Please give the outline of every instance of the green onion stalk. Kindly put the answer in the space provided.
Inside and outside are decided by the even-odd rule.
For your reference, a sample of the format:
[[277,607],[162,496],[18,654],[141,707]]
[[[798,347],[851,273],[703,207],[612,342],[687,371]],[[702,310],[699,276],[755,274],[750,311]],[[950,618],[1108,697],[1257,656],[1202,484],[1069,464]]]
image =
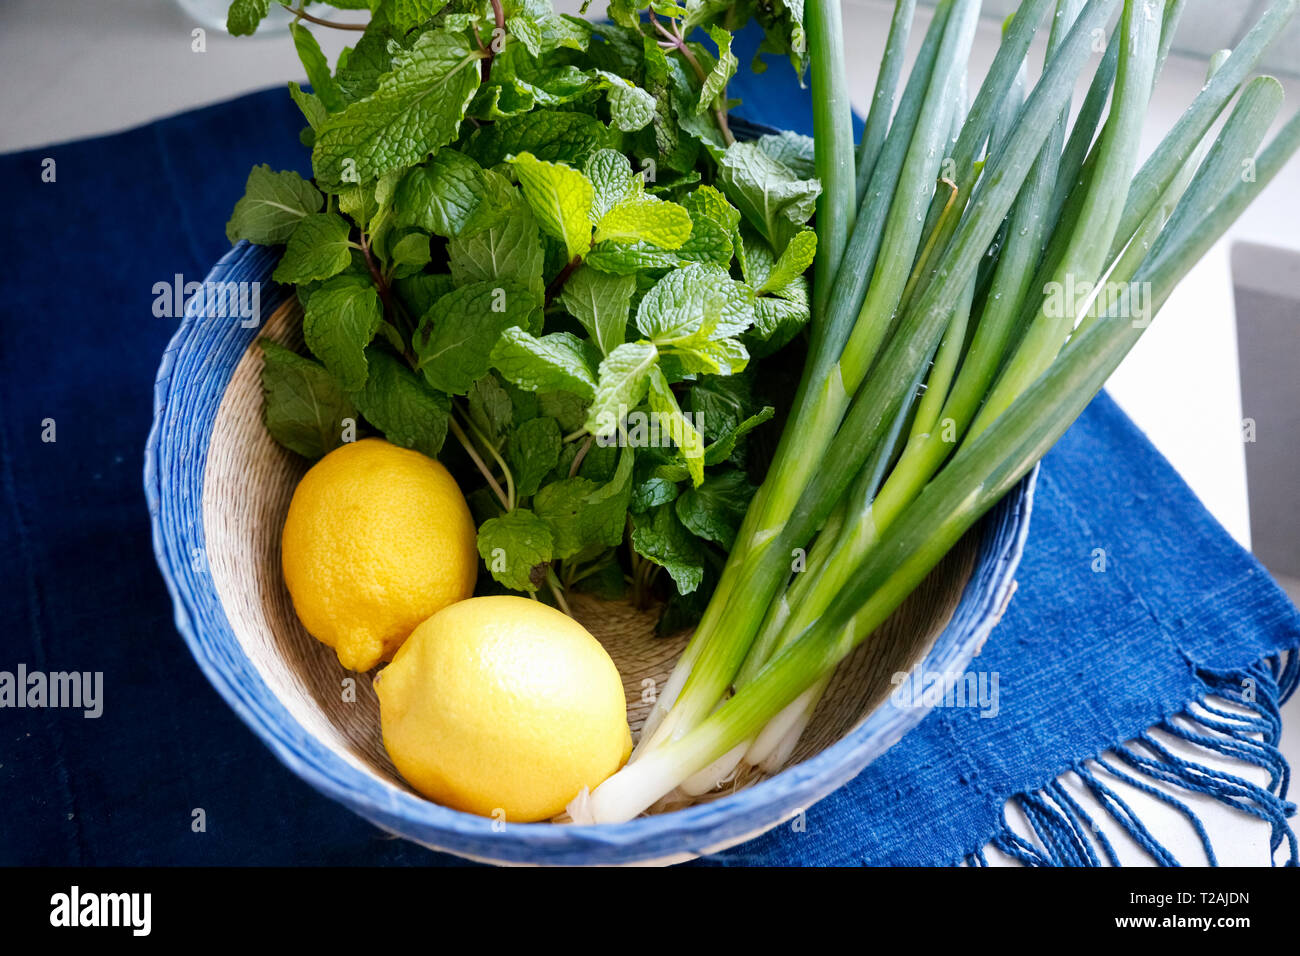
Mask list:
[[[737,591],[748,599],[730,602],[726,619],[727,630],[701,653],[671,714],[650,739],[651,746],[682,732],[711,712],[740,667],[769,604],[790,572],[791,551],[803,548],[853,481],[868,454],[880,443],[902,402],[908,385],[929,361],[970,278],[975,275],[1044,142],[1067,103],[1076,77],[1091,52],[1091,33],[1117,4],[1112,0],[1091,0],[1027,102],[1003,152],[983,168],[980,195],[968,207],[935,276],[905,314],[874,367],[870,377],[854,395],[843,420],[796,503],[773,534],[764,553],[748,563],[743,586]],[[908,269],[914,254],[909,248],[903,269]],[[1008,88],[1016,71],[1007,72]]]
[[[659,743],[684,732],[712,711],[741,666],[767,607],[789,573],[792,552],[804,548],[886,430],[902,399],[896,394],[882,412],[874,440],[855,441],[837,493],[824,499],[825,508],[803,504],[876,351],[889,335],[922,239],[927,210],[931,204],[978,14],[978,3],[950,0],[940,3],[918,60],[934,69],[928,81],[913,71],[894,123],[912,126],[910,137],[891,129],[866,194],[824,317],[824,332],[813,331],[813,349],[791,417],[801,426],[784,432],[768,476],[747,514],[716,592],[677,668],[658,696],[633,759]],[[1004,158],[1012,174],[997,197],[1006,205],[985,207],[966,230],[984,235],[969,267],[973,273],[1025,175],[1090,48],[1090,36],[1080,34],[1049,85],[1056,104],[1047,122],[1030,123],[1018,144],[1030,150],[1027,157],[1008,153]],[[917,353],[898,361],[897,382],[911,381],[917,369],[929,359],[956,302],[955,294],[949,302],[936,301],[938,328]],[[978,94],[972,111],[990,115],[1013,83],[1018,62],[997,76],[1000,88]],[[1117,0],[1094,0],[1088,7],[1089,30],[1103,23]],[[1031,34],[1034,26],[1027,17],[1011,34]],[[860,301],[840,291],[845,283],[864,294]],[[1039,103],[1033,115],[1045,112],[1049,104]],[[819,40],[810,32],[810,52]]]
[[[1031,272],[1026,269],[1041,253],[1046,224],[1040,211],[1055,184],[1056,160],[1064,138],[1068,110],[1062,109],[1009,217],[976,332],[968,341],[967,330],[976,283],[969,283],[964,301],[951,319],[936,356],[908,436],[879,501],[879,481],[855,491],[857,521],[845,526],[830,547],[814,547],[806,566],[771,610],[734,684],[739,688],[750,682],[785,635],[796,633],[816,619],[844,583],[842,575],[863,557],[892,520],[897,508],[911,499],[955,447],[954,442],[971,419],[1004,350],[1013,319],[1027,292]],[[771,723],[743,755],[745,762],[770,768],[785,762],[830,678],[828,674]],[[990,131],[990,143],[1002,143],[1012,130],[1023,104],[1024,61]],[[1082,0],[1063,0],[1052,27],[1047,56],[1054,54],[1078,15]],[[707,771],[683,785],[685,792],[706,792],[735,770],[726,760],[710,770],[720,776],[709,785]],[[962,374],[953,386],[959,362]]]
[[[903,505],[911,502],[947,456],[954,440],[965,430],[979,397],[989,385],[996,358],[1003,352],[1015,313],[1028,295],[1031,258],[1041,252],[1045,222],[1041,212],[1048,202],[1056,168],[1053,149],[1059,150],[1064,129],[1064,115],[1053,142],[1048,145],[1010,217],[1006,247],[998,263],[997,279],[975,338],[965,358],[960,379],[940,413],[918,415],[918,422],[943,422],[941,429],[927,432],[915,425],[906,449],[875,504],[871,522],[862,522],[855,536],[845,534],[843,545],[864,556],[871,540],[884,531]],[[836,589],[818,588],[810,595],[798,590],[805,581],[823,582],[822,574],[844,555],[833,553],[826,557],[815,553],[808,567],[814,574],[801,576],[781,604],[785,613],[766,624],[735,684],[746,685],[767,660],[771,648],[799,626],[814,621],[834,597]],[[1177,205],[1201,163],[1208,141],[1185,165],[1104,278],[1108,287],[1125,287],[1163,229],[1176,230],[1182,222],[1171,218],[1176,206],[1185,219],[1189,207]],[[829,681],[829,674],[766,727],[743,756],[744,761],[774,773],[787,760]],[[1243,143],[1251,156],[1281,104],[1281,88],[1275,79],[1262,77],[1251,82],[1224,130],[1224,142]],[[1231,184],[1225,178],[1238,174],[1243,156],[1217,160],[1213,154],[1201,173],[1216,169],[1222,191]],[[934,369],[944,372],[938,384],[932,374],[926,398],[936,395],[950,375],[938,361]],[[693,779],[682,787],[688,792],[705,792],[702,780]],[[1210,76],[1220,68],[1228,51],[1222,51],[1211,60]],[[1082,333],[1096,316],[1089,310],[1074,335]],[[1228,135],[1237,127],[1251,128],[1253,134]],[[790,615],[790,604],[802,607],[800,615]]]
[[[1293,13],[1297,0],[1278,0],[1211,79],[1135,177],[1135,154],[1147,101],[1173,32],[1161,9],[1177,18],[1182,1],[1129,0],[1064,148],[1064,122],[1074,81],[1090,56],[1093,32],[1107,23],[1119,0],[1061,0],[1043,73],[1021,107],[1015,85],[1042,4],[1025,3],[1007,27],[1004,44],[957,135],[954,111],[978,4],[941,0],[887,132],[871,125],[857,156],[858,182],[849,190],[852,150],[833,134],[834,150],[818,151],[839,193],[861,203],[828,234],[841,249],[835,283],[815,312],[809,363],[768,479],[752,503],[717,591],[646,727],[632,762],[575,809],[581,819],[626,819],[686,781],[695,792],[744,755],[770,769],[788,754],[837,661],[876,628],[970,525],[1045,451],[1101,384],[1126,335],[1111,314],[1083,315],[1087,300],[1068,301],[1064,316],[1046,308],[1046,281],[1150,281],[1161,305],[1210,231],[1226,229],[1232,210],[1255,194],[1294,134],[1289,129],[1261,156],[1256,182],[1224,192],[1225,142],[1242,144],[1277,94],[1268,82],[1252,81],[1202,167],[1196,165],[1205,135]],[[839,40],[825,34],[836,19],[821,8],[807,18],[812,63]],[[792,556],[811,543],[816,574],[790,581]],[[962,160],[940,184],[937,152],[949,149]],[[898,77],[881,77],[879,102],[891,101]],[[910,29],[911,11],[895,16],[892,31]],[[1110,114],[1092,142],[1113,87]],[[832,117],[815,116],[818,135]],[[842,55],[822,58],[842,70]]]
[[[830,300],[822,310],[814,309],[809,355],[792,405],[791,420],[801,421],[803,437],[788,429],[782,434],[766,481],[750,504],[713,596],[693,636],[647,716],[635,761],[674,702],[723,618],[743,566],[753,553],[760,551],[783,520],[780,503],[796,499],[808,479],[809,473],[838,424],[848,400],[837,359],[846,341],[881,244],[880,239],[899,175],[925,98],[929,73],[934,67],[954,0],[940,0],[861,206],[839,274],[862,277],[849,288],[839,281],[832,284]],[[810,34],[809,46],[812,55],[839,42],[826,30]],[[814,96],[814,123],[834,122],[819,113],[820,97]],[[831,22],[825,18],[809,22],[810,27]],[[814,5],[829,4],[835,0],[814,0]],[[828,250],[819,240],[819,257]]]
[[[820,619],[793,640],[765,666],[756,679],[687,734],[643,757],[576,801],[571,811],[579,821],[614,822],[631,818],[723,754],[756,735],[777,714],[829,672],[881,624],[971,526],[1021,479],[1077,418],[1148,326],[1113,308],[1090,324],[1008,410],[958,453],[896,522],[887,546],[875,551]],[[1196,175],[1179,205],[1190,211],[1135,272],[1132,281],[1150,283],[1156,313],[1182,279],[1300,148],[1300,118],[1292,118],[1256,159],[1254,179],[1237,178],[1227,193],[1215,193],[1222,180],[1215,174]],[[1210,154],[1228,158],[1241,154],[1237,130],[1220,137]]]

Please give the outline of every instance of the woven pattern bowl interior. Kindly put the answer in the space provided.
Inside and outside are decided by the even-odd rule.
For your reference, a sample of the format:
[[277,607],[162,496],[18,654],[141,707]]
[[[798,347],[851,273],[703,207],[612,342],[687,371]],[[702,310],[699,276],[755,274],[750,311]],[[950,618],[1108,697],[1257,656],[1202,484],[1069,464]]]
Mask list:
[[[679,861],[737,844],[785,821],[847,781],[915,725],[926,712],[920,707],[896,707],[889,699],[892,675],[921,667],[926,673],[960,674],[978,651],[1008,602],[1029,519],[1034,475],[1028,477],[964,539],[878,632],[840,667],[787,769],[771,778],[753,772],[694,805],[667,801],[650,814],[621,825],[501,824],[438,806],[418,796],[396,773],[382,745],[372,677],[342,670],[333,652],[306,633],[294,614],[280,571],[279,536],[293,489],[309,463],[275,443],[262,426],[259,335],[296,347],[300,318],[296,301],[270,282],[274,253],[242,243],[217,264],[208,282],[260,282],[262,318],[257,328],[236,318],[188,314],[164,356],[156,387],[155,419],[147,449],[145,479],[158,559],[175,603],[177,625],[205,673],[230,705],[296,774],[384,829],[428,846],[478,860],[530,864],[607,864]],[[624,681],[634,735],[648,710],[646,687],[662,686],[689,635],[655,638],[653,614],[578,595],[573,612],[611,652]]]

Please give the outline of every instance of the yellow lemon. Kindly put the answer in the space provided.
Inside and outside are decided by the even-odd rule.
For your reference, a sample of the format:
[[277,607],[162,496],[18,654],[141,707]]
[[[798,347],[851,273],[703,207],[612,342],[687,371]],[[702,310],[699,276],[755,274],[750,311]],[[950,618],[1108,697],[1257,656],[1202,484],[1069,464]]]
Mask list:
[[342,666],[363,672],[390,658],[415,627],[438,610],[472,595],[477,573],[476,529],[468,507],[454,479],[441,464],[419,453],[373,438],[343,445],[323,458],[306,473],[294,492],[282,534],[282,571],[297,614],[310,634],[336,650]]
[[632,747],[621,678],[606,651],[581,624],[545,604],[515,595],[472,598],[440,611],[418,627],[376,681],[384,743],[397,769],[415,789],[438,803],[472,813],[523,822],[542,820],[558,815],[583,787],[593,788],[626,763]]

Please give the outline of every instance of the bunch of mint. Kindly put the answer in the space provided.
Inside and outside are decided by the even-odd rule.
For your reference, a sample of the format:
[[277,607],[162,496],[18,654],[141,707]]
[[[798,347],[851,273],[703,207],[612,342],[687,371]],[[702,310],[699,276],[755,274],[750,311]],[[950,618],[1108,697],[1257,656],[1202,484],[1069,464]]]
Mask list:
[[[230,240],[285,246],[274,279],[297,288],[306,355],[264,340],[265,423],[277,442],[312,460],[359,434],[374,433],[444,461],[463,483],[479,523],[478,548],[497,588],[545,595],[563,607],[568,588],[646,600],[656,586],[670,599],[663,628],[687,625],[702,608],[755,487],[745,436],[774,415],[759,399],[757,363],[793,341],[810,315],[806,277],[817,243],[809,225],[818,192],[809,139],[786,133],[738,143],[730,129],[726,88],[738,65],[728,31],[752,12],[750,4],[658,3],[644,11],[632,0],[613,0],[609,24],[556,15],[545,0],[352,0],[332,6],[368,7],[373,18],[332,70],[301,17],[290,28],[313,89],[289,88],[306,119],[314,179],[256,166],[226,228]],[[802,65],[802,36],[796,4],[763,3],[768,48]],[[228,17],[231,32],[251,33],[272,0],[234,0]]]

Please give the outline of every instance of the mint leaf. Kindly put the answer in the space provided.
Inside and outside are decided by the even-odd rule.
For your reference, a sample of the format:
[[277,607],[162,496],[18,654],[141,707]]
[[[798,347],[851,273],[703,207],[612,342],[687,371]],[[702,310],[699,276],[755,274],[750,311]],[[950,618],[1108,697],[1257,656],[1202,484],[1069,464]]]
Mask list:
[[276,282],[297,284],[326,279],[344,270],[351,263],[350,224],[342,217],[334,212],[310,214],[301,220],[290,236],[285,252],[272,275]]
[[454,149],[439,149],[427,163],[412,168],[403,177],[397,186],[394,203],[397,226],[417,226],[427,232],[454,238],[474,224],[476,219],[485,220],[493,211],[486,208],[491,198],[482,170],[473,160]]
[[626,522],[626,514],[631,495],[634,454],[630,447],[624,446],[619,449],[617,465],[610,479],[588,498],[589,517],[597,527],[601,543],[607,546],[618,545],[623,539]]
[[261,21],[269,15],[271,0],[233,0],[229,9],[226,22],[227,30],[232,36],[250,35],[254,33]]
[[[616,444],[604,444],[594,442],[587,447],[587,451],[579,463],[577,474],[597,482],[608,482],[615,475],[617,466],[621,459],[620,445]],[[582,446],[576,442],[567,444],[561,453],[560,466],[566,473],[572,466]]]
[[644,84],[655,100],[655,111],[650,127],[653,132],[658,164],[661,168],[684,171],[693,167],[699,147],[695,139],[685,134],[678,122],[677,111],[674,107],[672,93],[672,66],[653,36],[644,36],[640,38],[643,63]]
[[654,368],[658,353],[654,345],[647,343],[628,343],[616,347],[600,364],[595,397],[587,412],[586,429],[599,437],[613,434],[626,411],[633,409],[644,400],[648,386],[650,371]]
[[[493,203],[500,203],[500,215],[484,228],[459,235],[448,244],[448,256],[451,275],[458,285],[481,281],[510,281],[529,288],[533,294],[535,303],[540,306],[543,300],[543,251],[538,226],[530,207],[518,190],[508,185],[504,193],[505,201],[494,198]],[[493,197],[499,194],[492,184],[494,179],[504,183],[504,179],[495,172],[485,171],[483,175]]]
[[351,397],[365,418],[383,432],[389,441],[402,447],[414,449],[435,459],[444,444],[450,412],[450,402],[446,396],[433,390],[403,362],[382,349],[370,348],[366,353],[369,372],[364,387]]
[[672,355],[681,365],[684,373],[695,374],[700,373],[729,376],[743,371],[749,363],[749,352],[741,342],[733,338],[693,340],[674,349]]
[[394,196],[403,171],[398,170],[381,175],[373,185],[375,209],[367,230],[369,234],[371,247],[381,259],[386,260],[391,256],[390,242],[401,233],[395,228],[395,213],[393,207]]
[[486,374],[477,380],[470,388],[467,394],[468,411],[470,420],[495,447],[499,447],[513,419],[513,404],[510,396],[494,375]]
[[728,147],[718,158],[718,182],[727,198],[739,209],[749,223],[778,251],[783,251],[787,242],[812,217],[821,187],[816,179],[802,179],[784,163],[774,159],[753,143],[737,142]]
[[595,396],[596,381],[587,363],[582,340],[567,332],[557,332],[537,338],[520,328],[506,329],[492,348],[491,362],[504,378],[521,388],[531,391],[567,391],[589,400]]
[[393,69],[393,56],[389,45],[393,41],[391,26],[385,13],[387,6],[382,4],[375,12],[368,27],[354,48],[344,48],[339,55],[335,72],[335,79],[344,98],[350,102],[356,102],[370,95],[378,88],[380,79]]
[[593,188],[594,196],[591,213],[592,219],[597,222],[615,205],[626,197],[633,187],[633,177],[631,167],[626,157],[616,150],[604,149],[596,152],[589,158],[583,170]]
[[561,48],[583,51],[587,49],[592,30],[591,25],[582,20],[561,15],[510,16],[506,22],[507,34],[522,42],[532,56],[537,57]]
[[548,110],[534,110],[525,114],[480,128],[471,135],[465,145],[465,152],[486,169],[504,162],[509,156],[528,152],[540,160],[564,163],[579,167],[595,152],[610,145],[611,135],[607,127],[597,118],[580,112]]
[[390,18],[394,28],[403,33],[408,32],[415,27],[432,19],[447,5],[447,0],[391,0]]
[[374,92],[333,116],[320,128],[312,157],[317,179],[328,185],[368,181],[390,171],[416,163],[455,137],[469,102],[479,83],[478,61],[480,56],[462,35],[437,30],[422,34],[393,70],[381,77]]
[[692,219],[686,209],[675,203],[663,201],[647,194],[622,199],[597,221],[594,242],[611,241],[626,243],[644,241],[665,249],[678,249],[692,234]]
[[712,69],[705,78],[696,107],[696,113],[702,113],[712,108],[715,100],[724,94],[727,84],[734,75],[738,66],[738,61],[731,50],[731,33],[717,26],[709,25],[707,32],[718,48],[718,57]]
[[813,229],[805,228],[794,235],[785,248],[760,287],[756,291],[760,293],[782,290],[809,269],[814,259],[817,245],[816,233]]
[[512,405],[512,414],[511,421],[516,426],[535,417],[541,417],[540,405],[537,394],[517,387],[507,383],[506,390]]
[[396,241],[389,252],[389,257],[394,265],[405,268],[408,272],[417,271],[429,263],[431,258],[430,239],[428,235],[419,231],[406,234]]
[[810,136],[789,131],[782,131],[778,133],[763,135],[755,141],[760,149],[769,156],[787,166],[799,177],[805,179],[812,179],[816,177],[814,139]]
[[613,242],[604,242],[594,246],[584,260],[591,267],[612,275],[633,275],[647,270],[660,269],[670,269],[680,264],[679,256],[675,252],[642,242],[626,244]]
[[768,242],[746,223],[737,230],[736,253],[745,282],[755,290],[763,286],[775,265],[776,258]]
[[352,219],[361,229],[366,229],[374,218],[379,214],[380,208],[374,183],[342,187],[337,193],[339,211]]
[[729,232],[734,232],[740,223],[741,215],[738,209],[729,202],[724,194],[711,185],[701,185],[684,199],[684,204],[693,217],[702,216],[720,225]]
[[227,237],[233,243],[241,239],[264,245],[285,243],[300,223],[309,215],[319,212],[323,201],[322,194],[294,171],[273,172],[267,164],[260,164],[251,169],[245,187],[245,194],[236,204],[226,228]]
[[630,496],[633,456],[629,448],[624,447],[620,453],[619,464],[613,477],[604,486],[583,477],[565,478],[547,485],[538,491],[533,500],[534,512],[545,521],[555,540],[555,557],[561,559],[570,557],[589,548],[614,546],[622,541]]
[[[574,102],[594,89],[594,80],[591,76],[576,66],[568,64],[558,66],[538,67],[530,62],[525,64],[522,70],[518,69],[503,82],[502,95],[497,99],[507,102],[528,100],[542,106],[552,107]],[[494,77],[498,76],[497,66],[494,62]]]
[[440,298],[423,318],[413,338],[413,345],[419,359],[419,367],[432,387],[451,394],[465,394],[474,382],[488,372],[492,347],[505,328],[532,322],[536,305],[534,297],[529,290],[514,283],[491,280],[473,283],[459,287]]
[[565,285],[561,295],[562,304],[584,328],[603,355],[608,355],[625,341],[631,299],[636,287],[634,276],[614,276],[602,273],[584,265],[572,274]]
[[367,278],[349,275],[330,279],[310,294],[305,310],[303,330],[305,343],[347,391],[359,391],[366,383],[368,372],[366,348],[377,333],[382,319],[382,310],[377,291]]
[[552,418],[534,418],[519,425],[511,435],[508,455],[514,476],[517,496],[526,498],[536,494],[544,477],[554,469],[559,461],[562,441],[558,423]]
[[570,260],[585,255],[591,246],[592,228],[590,217],[594,194],[591,184],[581,172],[571,167],[538,159],[525,151],[511,159],[524,194],[543,231],[563,242]]
[[694,339],[712,339],[730,337],[744,331],[753,321],[752,297],[720,267],[692,263],[661,278],[642,299],[638,307],[636,321],[638,329],[649,339],[661,346],[687,343]]
[[679,490],[677,484],[664,478],[652,475],[638,484],[634,485],[629,504],[629,511],[634,514],[641,514],[658,505],[673,501],[678,495]]
[[684,526],[697,536],[716,542],[730,552],[748,504],[756,490],[740,470],[732,469],[710,475],[700,486],[686,490],[676,499],[674,507],[677,516]]
[[341,110],[345,104],[342,94],[331,72],[328,62],[315,37],[302,23],[294,22],[290,24],[291,35],[297,52],[315,94],[330,113]]
[[261,377],[264,400],[263,418],[268,431],[277,442],[292,451],[309,459],[321,457],[341,444],[345,419],[356,420],[357,411],[348,396],[323,366],[268,339],[260,339],[259,343],[265,360]]
[[[674,56],[667,59],[669,83],[669,99],[678,124],[688,135],[686,139],[693,137],[703,144],[709,153],[715,158],[723,152],[725,144],[715,117],[711,111],[697,111],[696,107],[700,100],[701,86],[695,73],[690,69],[682,58]],[[699,56],[703,49],[697,49],[697,57],[712,67],[712,57]]]
[[639,555],[666,569],[682,595],[688,594],[699,587],[704,577],[705,554],[702,545],[679,521],[671,504],[662,504],[645,515],[633,515],[632,545]]
[[759,412],[746,419],[705,448],[704,461],[705,465],[715,465],[727,460],[733,453],[739,440],[751,430],[774,416],[774,409],[770,406],[766,406]]
[[509,118],[524,114],[534,109],[539,101],[534,90],[526,87],[515,77],[504,83],[495,83],[479,88],[468,107],[467,114],[477,119],[492,121]]
[[692,219],[692,234],[677,251],[680,258],[715,265],[728,270],[735,251],[733,239],[740,214],[719,191],[705,184],[685,197],[681,203]]
[[655,195],[678,195],[689,187],[700,183],[703,179],[702,175],[698,170],[692,169],[682,172],[667,166],[666,175],[658,176],[646,184],[645,191]]
[[677,446],[687,466],[693,485],[699,487],[704,479],[704,444],[703,437],[693,423],[685,418],[675,395],[661,369],[657,366],[650,369],[648,394],[650,407],[660,418],[669,435]]
[[754,300],[755,322],[745,337],[754,353],[760,357],[771,354],[789,342],[809,320],[810,314],[807,281],[800,277],[780,291],[777,296],[760,296]]
[[719,438],[738,426],[762,406],[753,398],[751,376],[705,376],[697,380],[689,393],[689,406],[702,433],[711,440]]
[[723,268],[728,267],[734,255],[734,246],[731,233],[715,221],[691,212],[692,230],[690,237],[676,251],[679,260],[698,262]]
[[606,93],[611,122],[614,127],[625,132],[635,132],[644,128],[651,122],[655,114],[656,104],[654,96],[622,76],[606,71],[598,70],[597,75],[607,82]]
[[562,429],[567,432],[577,430],[585,421],[589,402],[572,393],[561,391],[536,393],[539,414],[556,419]]
[[570,477],[553,482],[541,488],[534,497],[533,506],[536,513],[544,521],[554,540],[554,556],[559,559],[571,557],[591,545],[598,543],[594,529],[589,526],[588,499],[600,486],[595,482],[582,477]]
[[436,274],[420,273],[415,275],[397,278],[394,283],[394,287],[402,301],[412,315],[421,316],[427,312],[439,298],[452,290],[456,284],[452,277],[446,274]]
[[328,112],[318,96],[312,93],[305,92],[298,83],[291,81],[288,85],[291,97],[299,107],[310,127],[311,137],[309,141],[304,141],[304,145],[311,147],[314,143],[314,131],[318,129],[328,117]]
[[545,566],[554,556],[552,536],[547,524],[529,510],[518,508],[502,516],[489,519],[482,524],[477,534],[477,549],[494,579],[509,588],[520,591],[536,591],[545,579]]

